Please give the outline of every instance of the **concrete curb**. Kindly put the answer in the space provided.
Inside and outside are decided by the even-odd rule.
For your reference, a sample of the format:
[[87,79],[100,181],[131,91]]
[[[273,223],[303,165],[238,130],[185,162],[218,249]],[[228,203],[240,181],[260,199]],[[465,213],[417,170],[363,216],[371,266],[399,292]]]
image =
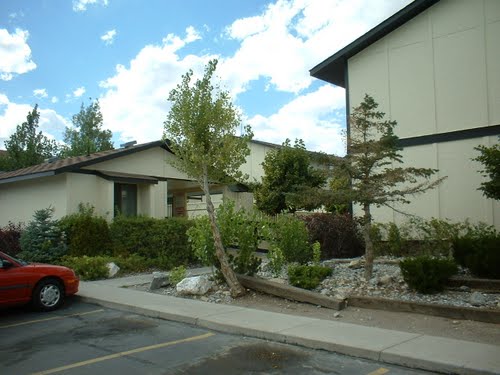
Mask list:
[[407,312],[431,315],[454,319],[471,320],[488,323],[500,324],[500,311],[491,309],[481,309],[469,307],[461,307],[417,302],[400,301],[376,297],[353,296],[348,298],[347,302],[348,306],[397,312]]
[[347,323],[308,318],[240,307],[215,304],[166,296],[96,284],[92,285],[83,285],[77,298],[83,301],[137,314],[189,324],[225,333],[243,335],[267,340],[336,352],[342,354],[421,369],[456,374],[499,374],[500,362],[500,347],[492,345],[449,339],[356,325]]

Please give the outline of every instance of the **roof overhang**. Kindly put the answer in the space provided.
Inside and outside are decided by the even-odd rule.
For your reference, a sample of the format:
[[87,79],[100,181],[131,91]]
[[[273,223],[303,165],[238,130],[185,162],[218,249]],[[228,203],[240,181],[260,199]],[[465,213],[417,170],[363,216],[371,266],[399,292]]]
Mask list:
[[314,77],[341,87],[346,88],[346,79],[347,63],[348,59],[387,35],[430,7],[440,0],[415,0],[407,6],[354,41],[310,70],[310,75]]
[[25,175],[15,176],[9,178],[1,179],[0,180],[0,184],[4,184],[22,181],[41,178],[44,177],[53,176],[57,174],[55,171],[45,171],[47,172],[42,172]]

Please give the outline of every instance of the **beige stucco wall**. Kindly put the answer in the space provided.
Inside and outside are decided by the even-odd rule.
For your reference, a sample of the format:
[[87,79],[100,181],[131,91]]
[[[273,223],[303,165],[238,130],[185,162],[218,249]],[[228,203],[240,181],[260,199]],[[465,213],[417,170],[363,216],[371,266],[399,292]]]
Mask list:
[[246,162],[241,166],[240,170],[245,174],[249,175],[249,181],[252,182],[256,181],[261,182],[262,177],[264,173],[262,166],[262,164],[268,151],[272,150],[274,147],[265,144],[253,142],[249,142],[248,144],[250,151],[250,155],[246,158]]
[[[351,108],[357,106],[362,100],[365,93],[372,95],[389,118],[398,122],[396,133],[400,138],[412,137],[500,124],[500,0],[442,0],[396,30],[348,60],[349,98]],[[498,141],[495,136],[409,147],[404,150],[405,164],[439,169],[441,175],[447,175],[448,179],[436,191],[427,193],[409,206],[403,207],[406,211],[428,217],[480,220],[500,227],[498,203],[484,197],[476,190],[482,180],[478,171],[479,165],[469,160],[478,154],[472,149],[479,144],[491,145]],[[375,220],[394,218],[399,219],[398,215],[386,210],[379,210],[375,212]]]
[[75,173],[67,173],[66,175],[67,185],[66,193],[67,195],[67,214],[78,212],[78,207],[80,203],[89,204],[93,206],[98,215],[105,217],[109,220],[113,217],[113,207],[114,189],[113,182],[106,180],[94,175]]
[[14,184],[8,184],[0,185],[0,226],[6,226],[10,220],[15,223],[21,222],[28,223],[32,218],[35,210],[51,207],[55,208],[54,218],[59,218],[65,215],[67,206],[67,200],[65,192],[66,188],[66,175],[59,175],[32,180],[28,180],[17,182],[15,188],[11,188]]

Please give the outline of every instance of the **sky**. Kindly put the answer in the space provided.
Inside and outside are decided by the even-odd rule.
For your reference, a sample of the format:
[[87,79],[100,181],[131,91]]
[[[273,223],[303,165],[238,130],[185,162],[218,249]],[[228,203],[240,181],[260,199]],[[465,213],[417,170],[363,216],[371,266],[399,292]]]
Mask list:
[[40,130],[48,137],[62,143],[65,129],[73,126],[71,119],[82,108],[98,98],[103,116],[103,127],[112,131],[114,146],[133,140],[142,143],[161,139],[165,120],[170,108],[167,95],[180,81],[183,74],[192,69],[196,77],[200,77],[207,62],[212,59],[218,59],[217,75],[223,88],[229,92],[242,116],[242,124],[251,126],[256,140],[280,144],[287,139],[302,138],[309,150],[345,155],[345,145],[341,132],[345,127],[345,90],[309,76],[309,70],[408,4],[409,0],[149,0],[0,0],[0,149],[37,103],[40,113]]

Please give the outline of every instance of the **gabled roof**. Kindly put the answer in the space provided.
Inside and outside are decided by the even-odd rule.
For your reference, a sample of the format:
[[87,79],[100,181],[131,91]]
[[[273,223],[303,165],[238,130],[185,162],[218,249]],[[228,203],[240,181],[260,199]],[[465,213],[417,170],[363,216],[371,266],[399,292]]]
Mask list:
[[129,147],[99,152],[84,156],[72,157],[48,162],[9,172],[0,173],[0,184],[17,181],[48,176],[54,175],[62,173],[79,171],[81,168],[141,151],[157,147],[161,147],[167,151],[172,152],[168,146],[164,141],[156,141]]
[[342,87],[346,88],[345,78],[347,66],[347,60],[372,44],[379,40],[427,9],[438,2],[440,0],[415,0],[407,6],[354,41],[310,70],[310,75],[314,77]]

